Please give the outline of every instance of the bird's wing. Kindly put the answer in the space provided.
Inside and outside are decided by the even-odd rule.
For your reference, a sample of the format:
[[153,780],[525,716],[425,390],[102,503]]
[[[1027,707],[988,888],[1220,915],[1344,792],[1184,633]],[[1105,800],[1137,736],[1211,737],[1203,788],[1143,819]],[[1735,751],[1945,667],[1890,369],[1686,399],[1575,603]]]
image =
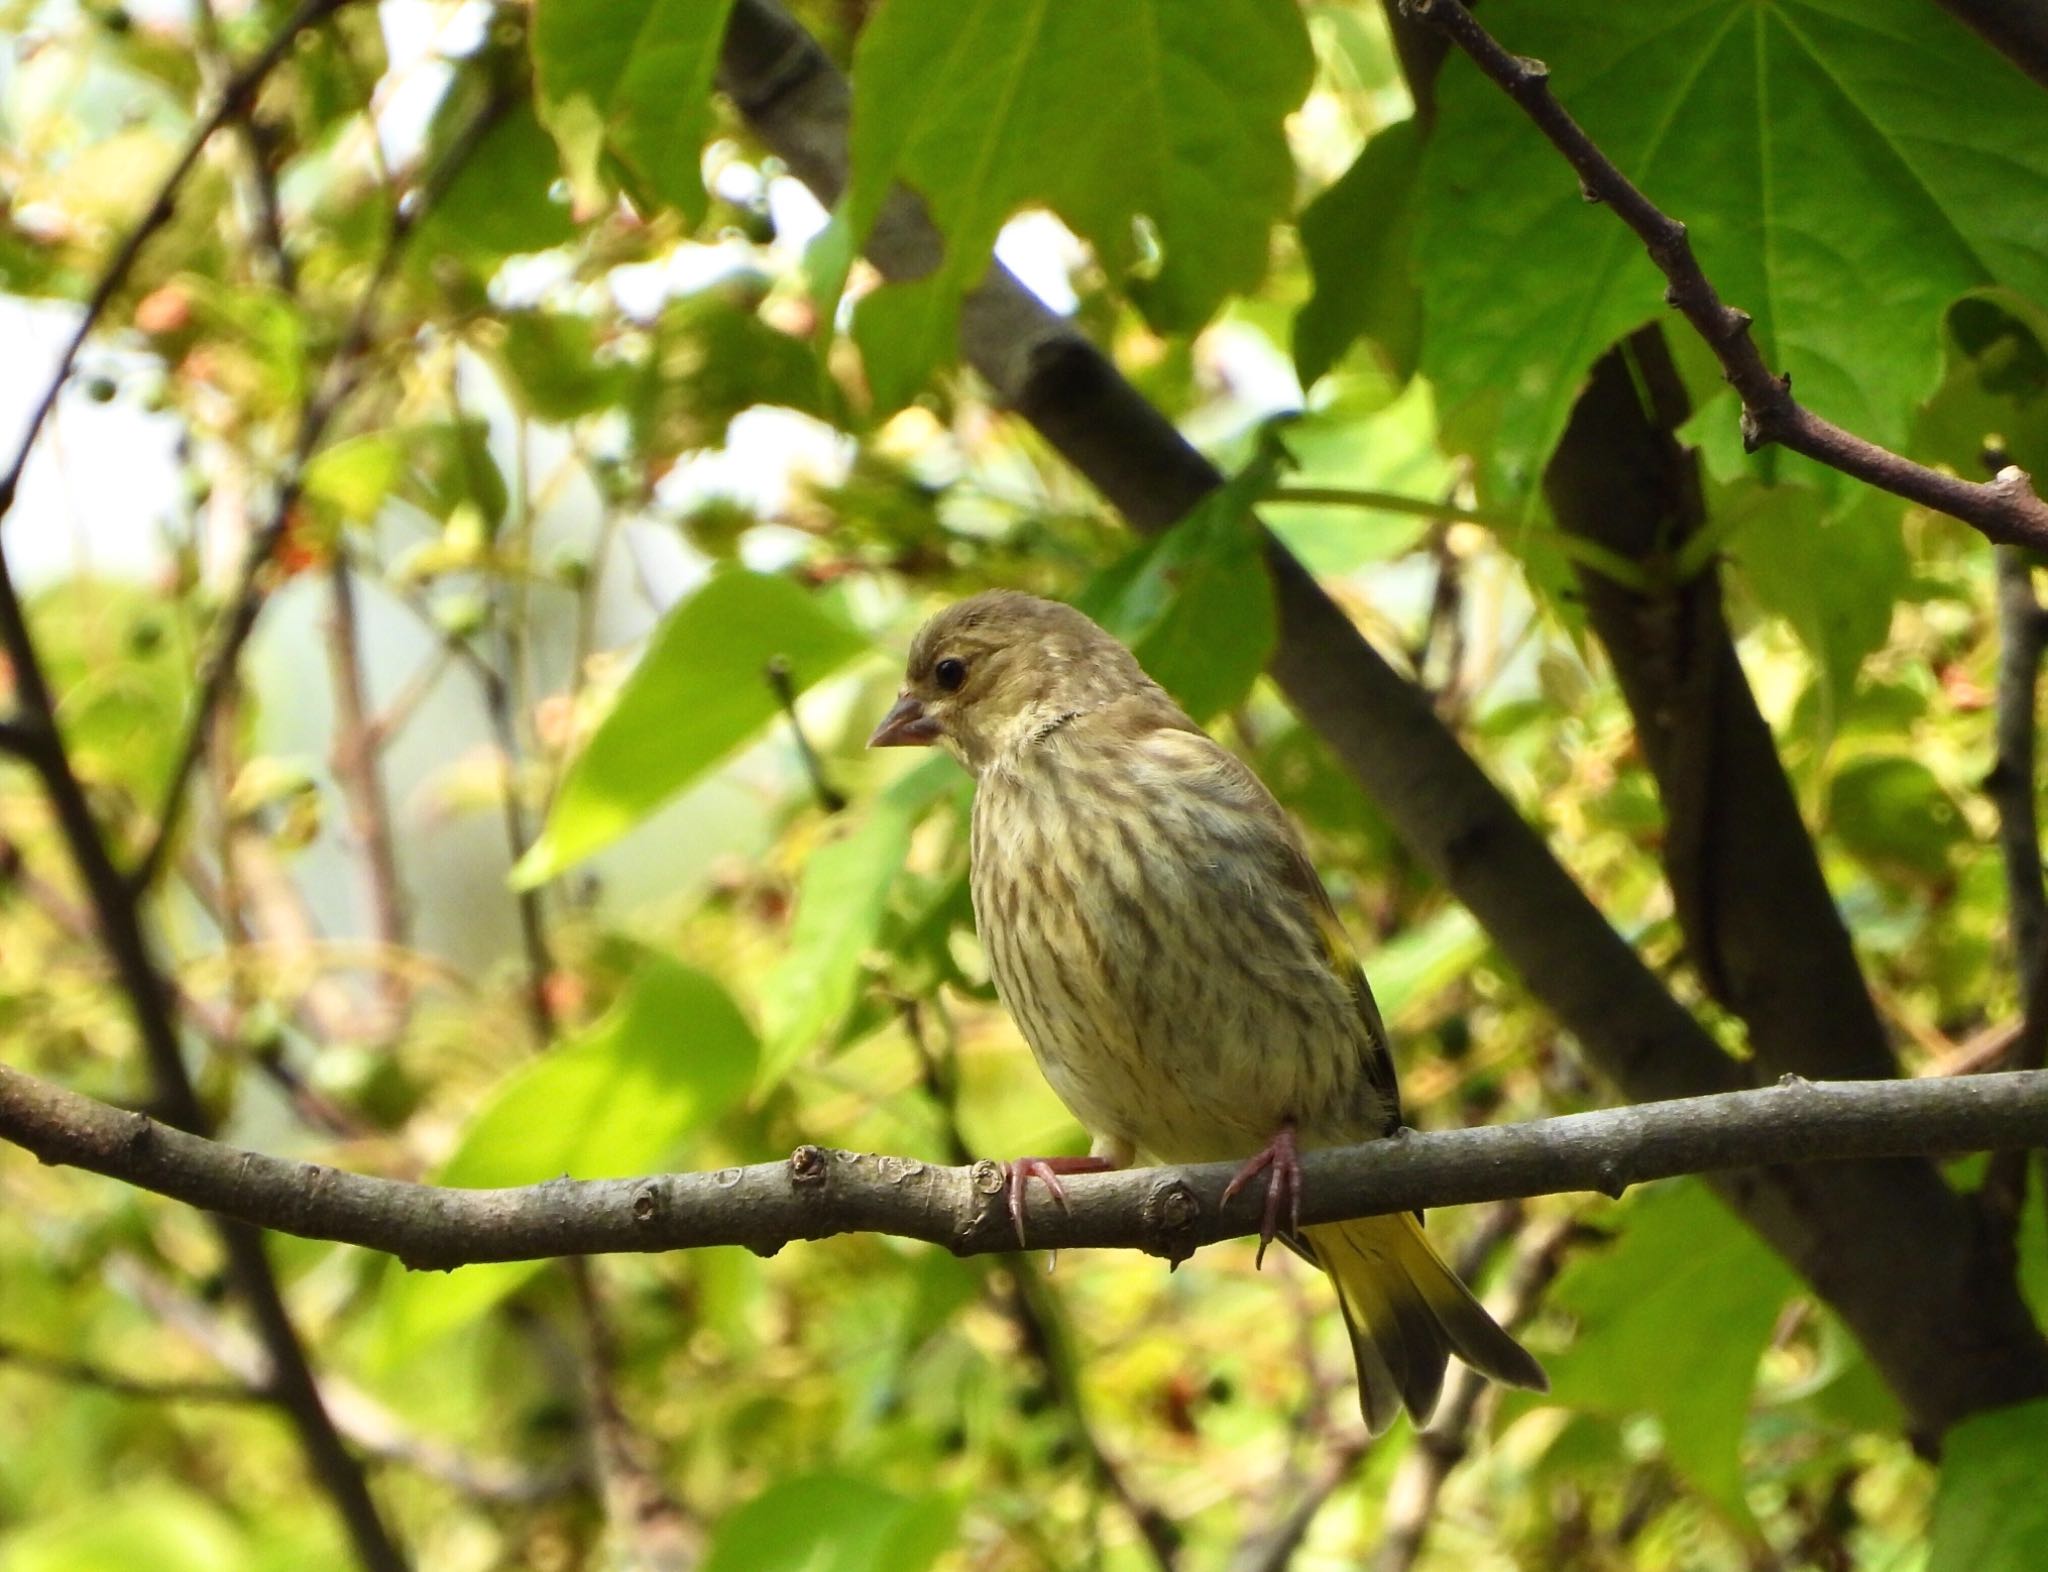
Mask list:
[[1176,724],[1159,726],[1137,739],[1153,765],[1168,768],[1201,790],[1223,798],[1262,821],[1280,854],[1279,867],[1284,887],[1302,902],[1321,941],[1324,962],[1349,992],[1360,1021],[1363,1068],[1369,1085],[1382,1100],[1389,1133],[1401,1123],[1400,1097],[1388,1034],[1356,951],[1309,856],[1296,825],[1255,772],[1183,716]]

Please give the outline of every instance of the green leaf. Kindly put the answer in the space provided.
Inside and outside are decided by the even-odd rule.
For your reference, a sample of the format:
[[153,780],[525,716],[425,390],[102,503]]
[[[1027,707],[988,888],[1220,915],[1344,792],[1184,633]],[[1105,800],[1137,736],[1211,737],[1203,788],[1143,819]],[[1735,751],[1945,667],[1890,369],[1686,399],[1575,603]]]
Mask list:
[[1488,951],[1489,941],[1469,912],[1461,906],[1447,906],[1427,921],[1408,928],[1368,956],[1368,971],[1372,988],[1386,1019],[1398,1025],[1407,1013],[1426,1004],[1472,972]]
[[404,469],[404,455],[397,436],[390,432],[371,432],[345,439],[315,454],[305,468],[301,491],[310,502],[331,509],[337,520],[355,525],[373,521],[385,500],[397,486]]
[[[497,1188],[554,1179],[635,1177],[673,1165],[687,1142],[740,1102],[754,1081],[759,1052],[754,1034],[726,992],[708,976],[652,954],[642,961],[627,991],[604,1016],[548,1053],[512,1072],[474,1117],[435,1182],[461,1188]],[[447,1275],[406,1273],[394,1263],[382,1297],[382,1345],[388,1359],[473,1322],[544,1269],[543,1260],[469,1265]]]
[[[1488,0],[1486,24],[1510,49],[1547,61],[1556,95],[1604,151],[1664,210],[1687,222],[1698,257],[1725,300],[1752,313],[1762,352],[1816,411],[1876,441],[1895,446],[1940,372],[1940,315],[1959,294],[1992,283],[2048,300],[2048,249],[2040,244],[2039,214],[2048,206],[2048,151],[2038,87],[1941,9],[1918,0],[1730,0],[1615,7],[1604,0]],[[1637,324],[1663,315],[1662,282],[1633,234],[1610,212],[1582,201],[1574,174],[1510,99],[1462,60],[1452,59],[1440,81],[1440,112],[1419,180],[1417,258],[1429,326],[1421,355],[1460,446],[1486,456],[1493,482],[1532,488],[1593,360]]]
[[1949,874],[1951,854],[1970,834],[1958,805],[1928,767],[1916,758],[1899,754],[1858,758],[1841,767],[1831,783],[1828,814],[1829,828],[1846,849],[1877,872],[1910,879],[1939,879]]
[[638,206],[649,213],[661,202],[677,207],[693,223],[703,218],[707,204],[700,173],[700,153],[711,124],[710,88],[732,0],[537,0],[532,45],[539,115],[559,146],[563,163],[580,198],[602,192],[602,155],[608,153]]
[[398,485],[399,494],[444,523],[466,505],[473,506],[493,531],[503,520],[510,500],[504,477],[488,447],[489,427],[483,419],[462,419],[407,427],[397,434],[404,444],[406,464]]
[[807,1047],[844,1018],[856,999],[865,953],[873,946],[887,910],[889,895],[908,855],[912,830],[929,805],[961,784],[962,770],[950,757],[939,755],[924,761],[898,781],[874,804],[865,821],[813,854],[805,863],[784,957],[763,988],[763,1011],[769,1044],[760,1067],[763,1086],[778,1082]]
[[1292,203],[1294,174],[1283,122],[1308,89],[1314,65],[1306,28],[1294,0],[1217,0],[1195,7],[1169,0],[886,0],[863,27],[855,53],[850,228],[863,241],[891,187],[900,180],[920,193],[946,242],[945,258],[931,281],[885,287],[863,305],[872,316],[863,347],[883,342],[873,324],[888,322],[893,363],[878,385],[897,395],[950,351],[959,295],[984,275],[1001,224],[1027,205],[1049,207],[1092,244],[1112,274],[1123,275],[1142,259],[1136,221],[1149,220],[1160,254],[1156,271],[1132,289],[1154,325],[1179,332],[1201,326],[1227,295],[1254,287],[1266,270],[1269,230]]
[[627,400],[637,442],[657,459],[721,443],[732,417],[751,406],[771,404],[819,415],[829,414],[828,385],[818,355],[808,342],[774,328],[758,316],[762,288],[756,280],[742,278],[705,289],[667,303],[653,329],[651,351],[639,367]]
[[959,1514],[958,1504],[939,1494],[908,1498],[867,1479],[841,1474],[820,1473],[781,1480],[726,1517],[720,1524],[702,1564],[702,1572],[924,1572],[953,1541]]
[[1928,1572],[2036,1572],[2048,1563],[2048,1494],[2042,1490],[2042,1460],[2048,1456],[2048,1399],[1975,1415],[1952,1428],[1944,1437],[1941,1476],[1935,1503]]
[[10,1528],[4,1564],[9,1572],[99,1572],[112,1567],[149,1567],[155,1572],[213,1572],[217,1568],[244,1565],[249,1547],[225,1512],[199,1494],[145,1477],[72,1513],[16,1524]]
[[497,346],[497,357],[508,376],[509,383],[527,413],[543,421],[566,422],[611,405],[623,397],[628,373],[622,365],[600,361],[596,324],[588,317],[541,310],[521,310],[501,314],[498,320],[503,335]]
[[1270,485],[1275,461],[1270,454],[1255,460],[1161,537],[1096,577],[1077,603],[1129,645],[1147,672],[1200,721],[1240,703],[1265,665],[1277,634],[1277,620],[1263,553],[1264,536],[1250,508]]
[[1947,324],[1948,375],[1915,424],[1912,452],[1924,461],[1945,464],[1964,476],[1981,475],[1986,440],[1995,437],[2013,462],[2037,476],[2048,472],[2048,309],[2004,291],[1983,291],[1964,297],[1948,312]]
[[1725,531],[1729,551],[1760,605],[1789,622],[1821,672],[1829,722],[1843,711],[1864,658],[1885,641],[1895,603],[1912,576],[1895,504],[1874,493],[1852,493],[1834,517],[1827,516],[1827,500],[1820,492],[1798,485],[1771,486],[1749,479],[1710,489],[1713,527]]
[[620,836],[758,730],[778,709],[765,672],[771,660],[785,660],[794,690],[801,692],[864,649],[865,641],[790,580],[733,570],[716,576],[667,616],[606,717],[570,768],[542,833],[514,871],[513,882],[522,889],[539,885]]
[[512,1074],[475,1118],[436,1180],[447,1187],[481,1188],[520,1185],[563,1176],[582,1178],[630,1177],[653,1171],[676,1156],[683,1141],[713,1122],[745,1094],[755,1073],[759,1050],[752,1031],[722,988],[706,975],[655,955],[646,958],[623,997],[598,1022]]
[[428,215],[414,249],[421,257],[451,251],[479,262],[547,249],[568,242],[576,232],[569,208],[550,194],[560,174],[555,149],[536,119],[531,106],[522,102],[507,110],[484,135]]
[[1787,1267],[1732,1217],[1700,1182],[1687,1181],[1646,1190],[1624,1208],[1622,1237],[1607,1251],[1582,1258],[1560,1278],[1552,1302],[1578,1318],[1579,1333],[1568,1351],[1547,1361],[1555,1401],[1617,1418],[1646,1411],[1659,1418],[1667,1453],[1675,1466],[1737,1518],[1747,1518],[1738,1455],[1759,1359],[1784,1302],[1796,1286]]
[[1405,383],[1415,369],[1422,331],[1421,300],[1409,264],[1414,228],[1413,197],[1422,141],[1413,120],[1403,120],[1383,129],[1369,141],[1346,172],[1301,212],[1298,230],[1315,289],[1294,320],[1293,353],[1301,386],[1309,388],[1336,364],[1357,339],[1369,339],[1399,383]]

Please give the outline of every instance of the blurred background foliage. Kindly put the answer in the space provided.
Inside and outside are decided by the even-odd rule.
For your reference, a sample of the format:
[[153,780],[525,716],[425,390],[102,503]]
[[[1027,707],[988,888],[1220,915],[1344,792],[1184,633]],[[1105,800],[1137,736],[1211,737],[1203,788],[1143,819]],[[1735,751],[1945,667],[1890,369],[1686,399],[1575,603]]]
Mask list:
[[[115,846],[147,844],[237,560],[289,484],[266,607],[149,917],[171,959],[192,1065],[227,1140],[367,1172],[479,1185],[772,1160],[804,1141],[949,1159],[1082,1148],[993,996],[965,897],[967,782],[947,760],[863,754],[916,622],[946,600],[997,583],[1079,600],[1122,632],[1298,815],[1397,1035],[1412,1121],[1426,1127],[1529,1118],[1607,1101],[1551,1020],[1260,676],[1275,625],[1244,507],[1261,516],[1407,671],[1635,946],[1741,1052],[1686,967],[1658,856],[1663,815],[1610,672],[1587,633],[1537,480],[1592,361],[1660,310],[1660,280],[1504,97],[1453,61],[1422,115],[1371,4],[807,0],[795,9],[854,80],[854,182],[826,213],[710,86],[727,3],[364,0],[307,33],[195,170],[62,399],[6,528],[73,757]],[[1680,1182],[1617,1203],[1568,1197],[1433,1222],[1551,1368],[1550,1397],[1481,1395],[1441,1437],[1361,1443],[1341,1331],[1320,1280],[1233,1244],[1179,1269],[1120,1254],[972,1261],[882,1238],[416,1275],[354,1249],[272,1242],[331,1404],[417,1564],[442,1569],[692,1564],[709,1569],[1544,1567],[1948,1569],[2043,1565],[2040,1405],[1974,1419],[1930,1462],[1849,1336],[1703,1188]],[[1987,445],[2048,474],[2048,99],[1927,0],[1710,0],[1683,8],[1489,0],[1484,15],[1696,240],[1704,264],[1813,405],[1867,435],[1975,478]],[[1707,478],[1706,556],[1722,559],[1740,651],[1909,1074],[1997,1064],[2019,1013],[1987,776],[1998,650],[1990,551],[1975,534],[1782,454],[1744,455],[1712,361],[1669,328]],[[0,1160],[0,1568],[307,1567],[344,1562],[198,1217],[102,1180]],[[273,0],[0,0],[0,409],[11,429],[211,90],[284,22]],[[1237,481],[1148,547],[951,359],[957,308],[995,248]],[[0,1041],[9,1062],[114,1102],[147,1100],[135,1037],[31,775],[0,766]],[[917,187],[952,243],[929,278],[886,287],[854,256],[895,180]],[[303,464],[307,410],[338,365],[357,380]],[[2034,1303],[2048,1287],[2038,1194],[2019,1233]]]

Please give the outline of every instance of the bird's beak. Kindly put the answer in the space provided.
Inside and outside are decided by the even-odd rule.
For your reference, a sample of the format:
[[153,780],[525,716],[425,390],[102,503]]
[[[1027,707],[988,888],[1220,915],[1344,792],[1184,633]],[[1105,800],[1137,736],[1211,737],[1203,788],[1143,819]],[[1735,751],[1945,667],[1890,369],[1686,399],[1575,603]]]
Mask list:
[[903,693],[868,740],[868,747],[913,746],[929,746],[938,738],[940,729],[938,723],[926,714],[921,703],[909,693]]

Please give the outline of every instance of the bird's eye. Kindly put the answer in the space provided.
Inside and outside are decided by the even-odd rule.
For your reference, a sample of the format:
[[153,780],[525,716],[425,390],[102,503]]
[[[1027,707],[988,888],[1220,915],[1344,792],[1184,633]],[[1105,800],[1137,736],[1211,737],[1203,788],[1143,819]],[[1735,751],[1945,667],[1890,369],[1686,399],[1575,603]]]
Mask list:
[[966,663],[959,658],[947,657],[937,662],[933,673],[940,690],[951,693],[958,691],[964,683],[967,673]]

